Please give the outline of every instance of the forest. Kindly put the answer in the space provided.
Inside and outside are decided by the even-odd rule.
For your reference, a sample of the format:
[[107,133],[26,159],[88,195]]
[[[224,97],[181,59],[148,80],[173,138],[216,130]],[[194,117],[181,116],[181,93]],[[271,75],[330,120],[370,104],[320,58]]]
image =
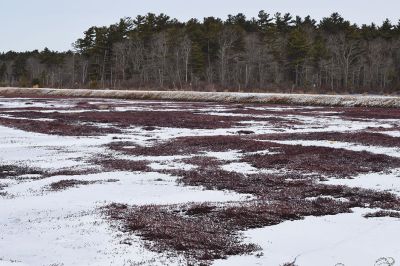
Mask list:
[[213,17],[207,17],[202,20],[194,19],[182,22],[163,14],[154,14],[150,13],[132,18],[127,17],[112,25],[100,27],[94,26],[85,31],[82,37],[74,42],[70,51],[63,52],[53,51],[46,48],[42,51],[16,52],[11,51],[0,53],[0,86],[68,88],[167,90],[308,93],[334,94],[339,93],[399,94],[400,85],[400,20],[397,25],[386,19],[380,24],[358,25],[351,22],[336,13],[317,21],[309,16],[302,17],[278,13],[273,15],[261,10],[256,18],[246,18],[245,14],[230,15],[224,20]]

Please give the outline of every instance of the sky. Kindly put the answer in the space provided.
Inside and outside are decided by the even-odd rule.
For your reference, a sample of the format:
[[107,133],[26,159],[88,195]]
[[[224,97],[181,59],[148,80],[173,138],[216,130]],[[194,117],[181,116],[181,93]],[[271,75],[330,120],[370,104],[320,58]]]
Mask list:
[[249,18],[256,17],[260,9],[272,14],[279,12],[284,13],[289,12],[294,15],[304,16],[309,15],[318,20],[338,11],[342,16],[354,23],[361,24],[369,24],[373,22],[380,24],[387,18],[396,24],[400,18],[400,0],[262,0],[201,0],[197,1],[183,0],[57,0],[0,0],[0,53],[11,50],[18,51],[24,51],[37,49],[41,50],[46,47],[52,50],[65,51],[72,48],[71,44],[77,39],[91,26],[101,26],[108,25],[118,22],[121,17],[135,17],[149,12],[158,13],[163,13],[183,21],[193,18],[201,19],[210,16],[218,17],[225,19],[228,14],[244,13]]

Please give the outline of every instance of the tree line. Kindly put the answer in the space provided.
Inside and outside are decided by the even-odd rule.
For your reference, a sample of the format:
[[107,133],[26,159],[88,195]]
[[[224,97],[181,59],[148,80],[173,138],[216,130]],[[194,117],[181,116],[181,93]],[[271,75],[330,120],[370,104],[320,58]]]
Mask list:
[[105,27],[91,27],[73,45],[73,49],[67,52],[57,52],[48,50],[17,53],[12,51],[0,54],[0,86],[32,86],[68,88],[110,88],[195,90],[214,91],[220,90],[266,92],[276,91],[283,92],[354,93],[398,93],[400,82],[400,22],[396,25],[386,19],[381,25],[370,24],[358,26],[345,19],[336,12],[318,22],[309,16],[304,18],[287,14],[276,13],[272,15],[260,10],[257,18],[248,19],[244,14],[231,15],[225,20],[213,17],[207,17],[202,20],[192,19],[186,22],[181,22],[164,14],[153,14],[121,19],[118,23]]

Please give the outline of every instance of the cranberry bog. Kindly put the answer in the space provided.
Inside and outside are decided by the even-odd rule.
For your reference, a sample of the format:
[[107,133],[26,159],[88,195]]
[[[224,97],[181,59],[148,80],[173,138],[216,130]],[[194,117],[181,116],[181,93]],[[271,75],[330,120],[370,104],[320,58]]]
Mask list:
[[0,99],[0,265],[307,265],[397,265],[400,261],[400,114],[397,108],[304,106],[272,104],[131,100],[96,98],[36,97],[26,98],[8,96]]

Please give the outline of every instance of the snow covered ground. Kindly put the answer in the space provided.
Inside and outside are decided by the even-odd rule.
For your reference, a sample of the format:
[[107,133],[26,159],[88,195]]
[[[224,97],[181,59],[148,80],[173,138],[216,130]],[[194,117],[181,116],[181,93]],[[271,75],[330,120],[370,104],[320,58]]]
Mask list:
[[[180,137],[193,136],[235,136],[239,130],[249,130],[254,134],[324,132],[353,132],[377,128],[384,129],[383,133],[398,138],[400,133],[396,126],[400,122],[395,119],[366,119],[350,120],[338,115],[322,112],[317,116],[284,113],[294,107],[265,106],[251,107],[257,111],[277,112],[257,115],[234,113],[229,105],[210,105],[186,108],[179,103],[169,102],[149,102],[95,99],[88,102],[94,105],[115,105],[113,112],[138,111],[171,111],[182,110],[217,116],[238,116],[243,118],[243,122],[233,127],[209,129],[160,127],[148,132],[139,126],[124,127],[120,133],[110,133],[97,136],[66,136],[31,132],[4,125],[0,125],[0,165],[8,165],[28,167],[51,173],[63,170],[73,170],[77,173],[72,175],[24,176],[0,178],[0,265],[152,265],[180,265],[184,260],[179,256],[168,256],[147,250],[139,237],[119,231],[117,226],[107,221],[101,213],[101,207],[111,203],[120,203],[132,205],[167,204],[246,201],[254,196],[225,190],[208,190],[198,186],[186,186],[177,183],[177,177],[160,171],[173,169],[190,170],[196,166],[181,161],[185,156],[138,156],[123,154],[109,149],[106,145],[118,139],[142,146],[150,146]],[[374,265],[379,258],[392,258],[400,264],[400,219],[387,217],[365,219],[362,215],[374,210],[355,207],[352,213],[318,217],[307,217],[303,220],[287,221],[276,225],[243,232],[246,242],[258,244],[263,250],[256,254],[229,257],[228,259],[215,261],[214,265],[281,265],[292,262],[300,266],[335,265],[340,262],[346,265]],[[329,178],[321,183],[386,191],[400,196],[400,169],[389,169],[385,172],[361,174],[348,179]],[[40,112],[78,113],[86,110],[73,109],[81,99],[46,99],[0,98],[0,115],[10,115],[18,110],[27,111],[27,107],[41,108]],[[400,147],[383,147],[344,142],[286,140],[274,142],[290,145],[318,146],[388,155],[395,158],[400,158]],[[225,162],[222,169],[243,174],[274,173],[274,169],[258,169],[247,163],[238,161],[244,155],[235,150],[225,152],[209,152],[187,155],[212,157]],[[155,171],[105,171],[91,160],[104,154],[119,159],[150,162],[149,167]],[[89,185],[82,185],[59,191],[49,189],[52,183],[71,179],[95,182]],[[289,126],[262,120],[262,118],[281,117],[297,123]],[[296,107],[296,110],[306,110],[318,113],[318,107]],[[99,113],[108,110],[94,110]],[[39,120],[43,124],[49,121]],[[106,127],[115,125],[111,122]]]
[[365,219],[361,215],[371,210],[354,209],[354,213],[320,217],[308,217],[303,220],[284,222],[278,225],[259,229],[249,230],[244,234],[252,241],[259,244],[263,249],[263,256],[239,256],[217,261],[214,265],[282,265],[286,263],[295,262],[296,265],[340,265],[339,263],[346,265],[374,265],[379,258],[394,258],[397,262],[400,257],[400,248],[398,240],[400,236],[399,220],[387,218]]

